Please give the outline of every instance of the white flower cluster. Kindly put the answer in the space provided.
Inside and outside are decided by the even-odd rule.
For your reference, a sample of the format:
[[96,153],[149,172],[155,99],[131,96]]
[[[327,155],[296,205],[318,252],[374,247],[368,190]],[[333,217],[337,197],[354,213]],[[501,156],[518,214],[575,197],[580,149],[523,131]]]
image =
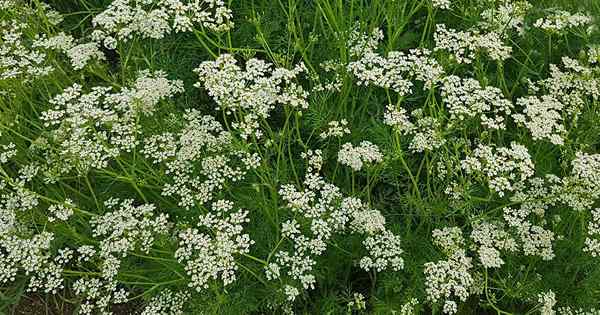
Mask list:
[[408,134],[412,132],[415,128],[414,123],[410,122],[410,118],[407,112],[404,108],[397,108],[393,104],[388,104],[384,113],[384,118],[383,122],[387,125],[392,127],[401,134]]
[[522,182],[516,185],[515,194],[509,199],[514,203],[520,203],[519,208],[507,207],[503,209],[503,217],[508,226],[515,232],[516,238],[525,255],[538,256],[545,260],[552,260],[555,256],[553,249],[553,244],[555,237],[553,232],[544,228],[547,223],[544,219],[548,207],[556,203],[556,196],[560,191],[560,179],[554,176],[550,175],[545,178],[532,178],[526,182]]
[[365,54],[373,52],[377,48],[384,37],[382,30],[378,28],[373,28],[370,34],[366,33],[360,31],[359,27],[358,23],[352,30],[348,37],[347,43],[349,48],[349,56],[359,58],[365,55]]
[[401,238],[390,231],[384,230],[381,232],[367,237],[363,242],[363,244],[369,253],[369,255],[362,258],[359,263],[360,267],[366,270],[375,270],[380,272],[390,268],[395,271],[398,271],[404,268],[404,261],[401,255],[404,252],[401,248]]
[[42,113],[41,117],[46,127],[54,127],[50,132],[50,140],[55,143],[58,149],[49,151],[48,161],[54,172],[60,174],[67,173],[74,168],[82,174],[93,168],[101,169],[106,167],[110,161],[124,151],[129,152],[138,145],[139,126],[137,120],[140,114],[151,115],[160,101],[183,91],[182,82],[168,80],[165,73],[160,71],[152,73],[148,71],[141,71],[132,88],[124,88],[119,92],[111,94],[112,88],[108,87],[95,87],[88,93],[84,93],[81,85],[75,84],[53,98],[50,102],[55,108]]
[[566,112],[572,115],[586,105],[586,100],[590,99],[595,101],[600,99],[600,79],[593,74],[599,68],[591,68],[583,66],[576,60],[563,56],[562,61],[563,71],[556,65],[550,65],[550,76],[547,78],[538,82],[540,88],[548,91],[548,93],[565,104]]
[[326,139],[331,137],[335,137],[339,138],[351,133],[350,129],[348,127],[348,121],[345,119],[343,119],[339,121],[330,121],[328,124],[328,129],[320,134],[321,139]]
[[450,120],[455,120],[462,121],[468,118],[478,117],[481,121],[482,126],[492,129],[506,129],[505,116],[511,115],[511,110],[513,106],[511,102],[503,97],[501,90],[495,87],[487,86],[483,88],[477,80],[470,78],[462,78],[452,75],[444,78],[441,94],[444,102],[448,108],[451,115]]
[[415,315],[419,313],[415,310],[415,307],[419,305],[419,301],[415,298],[411,298],[409,301],[403,304],[400,310],[400,315]]
[[[334,235],[342,233],[348,229],[352,232],[365,235],[364,244],[369,254],[361,259],[359,264],[363,269],[382,271],[387,269],[400,270],[403,266],[402,251],[399,237],[385,229],[385,219],[379,211],[370,209],[357,198],[349,197],[344,197],[338,187],[326,182],[319,174],[322,163],[321,151],[309,151],[304,157],[308,159],[308,173],[304,181],[306,189],[302,191],[297,190],[293,185],[283,185],[279,192],[282,199],[287,203],[287,207],[295,214],[295,218],[282,224],[282,237],[293,242],[293,250],[281,250],[275,254],[275,262],[269,264],[266,268],[267,279],[273,280],[281,277],[284,270],[288,270],[287,274],[294,280],[299,281],[305,290],[314,288],[316,280],[313,270],[316,264],[315,257],[323,254],[327,248],[327,243]],[[287,295],[291,301],[296,297]],[[307,228],[311,233],[302,232]]]
[[260,128],[260,121],[268,118],[272,110],[278,105],[304,109],[308,108],[307,98],[308,94],[296,81],[300,74],[306,71],[305,65],[299,64],[293,69],[275,68],[270,64],[258,59],[251,59],[247,61],[244,70],[239,66],[234,56],[227,54],[222,54],[214,61],[203,62],[195,71],[199,76],[199,82],[195,86],[204,87],[217,104],[217,109],[221,109],[228,115],[235,116],[238,120],[232,123],[232,127],[239,131],[244,139],[255,137],[259,139],[262,135]]
[[531,89],[535,92],[542,90],[548,94],[526,96],[518,99],[517,104],[524,109],[521,113],[513,114],[513,118],[517,123],[525,125],[530,131],[534,140],[544,139],[558,145],[562,145],[567,134],[567,124],[577,124],[578,114],[588,101],[600,99],[600,80],[594,77],[593,69],[582,66],[578,61],[566,57],[562,60],[565,71],[554,65],[550,65],[550,77],[531,84]]
[[27,41],[24,37],[24,32],[28,24],[21,23],[16,20],[4,20],[0,22],[0,80],[15,79],[19,79],[26,82],[38,77],[47,75],[55,69],[51,66],[47,64],[46,55],[45,51],[27,43]]
[[17,4],[13,1],[15,0],[0,0],[0,9],[8,9],[15,5]]
[[0,220],[0,236],[9,235],[14,232],[18,231],[21,227],[18,218],[18,213],[28,211],[38,206],[39,201],[36,195],[24,187],[25,183],[23,182],[7,182],[3,180],[0,183],[0,188],[3,192],[0,196],[0,212],[2,216]]
[[564,188],[560,195],[561,201],[577,211],[591,209],[594,203],[600,199],[600,154],[589,154],[578,152],[575,159],[571,161],[572,168],[570,176],[563,178],[563,182]]
[[180,263],[185,264],[185,270],[191,278],[188,286],[198,291],[208,288],[210,280],[222,280],[225,287],[236,280],[236,272],[238,268],[235,256],[247,254],[253,242],[248,234],[244,234],[244,224],[249,222],[247,210],[240,210],[233,212],[234,205],[232,201],[218,200],[212,203],[212,211],[199,217],[198,228],[189,228],[179,233],[179,246],[174,255]]
[[501,197],[508,191],[514,191],[516,184],[523,182],[534,175],[534,165],[528,152],[527,148],[522,145],[512,142],[510,148],[504,147],[495,149],[490,146],[480,144],[474,151],[472,156],[467,157],[461,161],[462,168],[469,174],[482,174],[487,181],[490,189],[496,191]]
[[[69,257],[63,256],[57,256],[53,260],[50,246],[54,238],[53,233],[47,232],[43,232],[27,237],[20,237],[13,233],[3,233],[0,237],[0,283],[4,284],[8,282],[12,282],[16,280],[16,276],[20,272],[30,276],[27,291],[33,292],[42,290],[46,293],[55,293],[64,287],[64,281],[62,277],[63,261]],[[65,255],[69,254],[65,251]]]
[[391,104],[386,107],[384,115],[384,124],[391,126],[397,132],[403,135],[412,135],[413,137],[409,145],[409,150],[416,153],[433,150],[443,145],[446,141],[440,131],[441,126],[438,120],[432,117],[424,116],[422,109],[416,109],[410,114],[416,121],[415,123],[411,122],[409,116],[404,108],[397,108]]
[[65,221],[69,219],[69,217],[73,215],[74,211],[73,209],[74,205],[72,199],[66,199],[63,204],[54,204],[49,207],[47,211],[51,214],[47,217],[49,222],[53,222],[57,220]]
[[79,306],[79,314],[86,315],[98,314],[103,315],[110,315],[114,314],[109,309],[112,304],[121,304],[127,302],[128,296],[128,292],[122,288],[118,288],[117,282],[114,278],[119,267],[119,260],[115,261],[111,261],[108,265],[108,268],[114,268],[114,275],[109,276],[105,276],[102,278],[92,278],[88,279],[84,278],[79,278],[73,285],[74,293],[79,297],[83,298],[83,300]]
[[340,164],[345,165],[351,167],[355,171],[360,171],[365,163],[370,163],[368,164],[383,162],[383,156],[378,147],[370,142],[365,140],[361,142],[358,146],[354,146],[350,143],[343,144],[338,154],[337,160]]
[[435,117],[423,116],[423,113],[421,109],[417,109],[412,112],[412,114],[417,120],[415,126],[417,127],[412,130],[413,138],[409,145],[409,150],[416,153],[420,153],[426,151],[431,151],[442,146],[446,141],[440,131],[441,127],[440,123]]
[[475,280],[470,273],[472,266],[471,258],[467,257],[464,250],[460,249],[449,255],[447,260],[442,260],[435,262],[429,262],[424,265],[425,281],[425,290],[429,301],[436,303],[440,301],[444,301],[443,312],[446,314],[453,314],[457,312],[457,303],[452,299],[457,298],[464,303],[470,294],[469,292]]
[[486,268],[500,268],[504,263],[500,256],[500,250],[507,250],[513,252],[517,251],[517,243],[503,228],[503,227],[493,223],[483,222],[474,224],[471,234],[471,238],[479,247],[477,251],[482,265]]
[[505,33],[511,30],[515,30],[518,34],[523,35],[525,30],[525,16],[532,6],[529,2],[521,0],[509,1],[502,3],[496,8],[490,8],[483,11],[481,15],[483,19],[482,26],[492,31],[500,33]]
[[62,274],[64,266],[72,259],[72,251],[65,249],[54,250],[51,245],[55,238],[53,233],[46,231],[39,232],[30,228],[27,224],[30,217],[31,211],[38,207],[40,202],[37,195],[29,190],[25,186],[33,177],[35,173],[30,176],[21,176],[15,179],[6,177],[6,181],[0,181],[0,241],[0,285],[15,281],[18,275],[24,274],[29,277],[26,291],[31,292],[42,291],[49,294],[54,294],[65,287]]
[[443,9],[450,9],[451,3],[451,1],[449,0],[432,0],[432,5],[434,8]]
[[540,140],[545,139],[556,145],[560,145],[564,144],[564,138],[567,132],[562,122],[562,113],[564,106],[562,102],[549,95],[543,95],[542,97],[532,96],[524,97],[517,99],[517,104],[523,108],[523,114],[514,114],[513,119],[518,123],[525,125],[529,130],[534,140]]
[[462,233],[461,229],[458,227],[445,227],[441,229],[434,229],[432,232],[433,244],[441,248],[445,255],[449,256],[459,250],[464,248],[465,242]]
[[565,306],[558,308],[558,312],[557,313],[561,315],[600,315],[600,309],[596,309],[594,308],[590,309],[576,308]]
[[413,81],[419,81],[424,83],[424,89],[430,89],[440,80],[444,73],[443,68],[438,64],[436,60],[430,57],[431,51],[424,49],[414,49],[407,52],[395,51],[389,52],[387,56],[383,56],[371,50],[364,51],[358,60],[350,62],[347,67],[348,72],[352,73],[358,80],[358,85],[368,86],[372,85],[392,90],[403,96],[411,93],[413,85]]
[[129,199],[121,201],[117,199],[110,199],[104,203],[106,207],[110,211],[101,216],[90,219],[90,224],[94,227],[93,232],[93,236],[102,238],[100,245],[100,250],[103,256],[113,255],[125,257],[131,251],[139,250],[143,252],[148,253],[156,235],[165,235],[169,230],[168,214],[155,214],[156,210],[155,206],[151,204],[146,204],[135,206],[133,200]]
[[223,129],[222,125],[211,116],[202,114],[194,109],[185,113],[183,117],[187,124],[177,136],[169,132],[147,138],[142,152],[155,163],[164,163],[166,167],[166,173],[173,178],[173,182],[164,184],[163,189],[163,195],[179,197],[179,205],[188,209],[196,204],[196,202],[203,203],[210,201],[215,193],[221,190],[226,182],[235,182],[241,180],[248,170],[257,168],[260,163],[259,155],[233,149],[231,134]]
[[435,45],[435,51],[446,50],[452,54],[458,63],[470,64],[475,58],[476,53],[480,51],[486,52],[490,59],[497,61],[502,61],[509,58],[512,51],[512,47],[504,45],[502,36],[496,32],[492,32],[481,34],[477,31],[457,31],[451,28],[447,28],[445,24],[438,24],[434,35]]
[[172,32],[184,32],[193,30],[195,25],[199,25],[213,31],[227,31],[233,27],[231,10],[226,7],[224,0],[113,0],[105,10],[93,18],[92,22],[94,29],[92,36],[96,42],[101,42],[107,49],[115,49],[118,41],[126,41],[137,35],[144,39],[149,38],[160,39]]
[[[15,144],[11,142],[11,143],[0,145],[0,150],[1,148],[0,155],[0,165],[3,164],[7,163],[12,157],[16,156],[17,152]],[[0,136],[2,136],[2,133],[0,133]]]
[[141,315],[183,315],[184,304],[186,303],[190,295],[187,293],[181,292],[173,293],[170,289],[165,289],[157,295],[146,305],[144,309],[141,313]]
[[534,24],[534,26],[543,30],[551,32],[561,32],[573,28],[586,25],[592,22],[592,17],[579,13],[573,14],[567,11],[557,10],[557,11],[543,18],[538,19]]
[[111,304],[117,304],[126,302],[128,298],[128,292],[121,288],[117,279],[122,263],[122,259],[128,256],[133,251],[140,251],[148,253],[157,236],[166,235],[170,230],[171,225],[166,214],[156,213],[156,208],[153,204],[134,205],[132,200],[110,199],[104,203],[109,212],[93,218],[89,221],[93,228],[93,236],[101,238],[98,250],[93,246],[84,245],[77,248],[77,262],[88,271],[92,262],[94,267],[101,270],[97,273],[93,273],[93,277],[82,277],[76,280],[73,286],[74,293],[82,299],[79,312],[83,314],[112,314],[109,310]]
[[538,294],[538,302],[541,306],[540,309],[540,315],[555,315],[556,311],[553,309],[556,304],[556,297],[554,292],[550,290],[550,291]]
[[78,70],[83,69],[92,60],[102,61],[106,59],[105,55],[100,49],[97,43],[92,42],[77,44],[76,45],[75,40],[72,36],[60,33],[52,37],[48,37],[44,34],[34,42],[33,46],[56,50],[65,53],[70,60],[73,69]]

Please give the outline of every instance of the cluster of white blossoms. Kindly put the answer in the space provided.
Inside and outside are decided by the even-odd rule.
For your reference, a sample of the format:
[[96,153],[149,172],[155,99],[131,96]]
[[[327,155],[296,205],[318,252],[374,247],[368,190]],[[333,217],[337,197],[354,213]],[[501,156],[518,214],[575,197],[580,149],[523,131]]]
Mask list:
[[398,108],[392,104],[388,104],[384,113],[384,118],[383,122],[387,125],[393,127],[395,131],[399,132],[401,134],[408,134],[412,132],[415,128],[414,124],[410,120],[409,116],[404,108]]
[[10,79],[17,79],[22,82],[27,82],[39,77],[46,76],[55,70],[51,59],[48,55],[47,48],[36,44],[47,35],[32,26],[36,25],[32,20],[39,21],[41,19],[45,23],[55,26],[61,22],[63,18],[62,15],[43,2],[38,2],[34,3],[9,0],[0,0],[0,9],[5,10],[6,15],[0,22],[0,81]]
[[16,20],[4,20],[0,22],[0,80],[15,79],[19,79],[25,82],[37,77],[46,76],[55,69],[47,63],[47,56],[45,51],[32,45],[28,44],[23,32],[27,28],[27,24],[22,23]]
[[550,77],[537,82],[540,87],[531,87],[534,89],[544,89],[547,93],[565,104],[566,113],[572,115],[583,108],[588,100],[596,100],[600,99],[600,79],[595,76],[594,72],[598,71],[598,67],[586,67],[576,60],[568,57],[563,57],[561,61],[563,70],[558,65],[550,64]]
[[505,231],[501,225],[495,223],[483,222],[473,224],[473,229],[470,236],[471,238],[478,246],[477,252],[482,265],[487,268],[499,268],[505,263],[500,256],[500,251],[505,250],[515,252],[518,248],[516,241]]
[[156,208],[153,204],[134,205],[134,200],[130,199],[121,201],[117,199],[110,199],[105,202],[105,207],[110,211],[102,215],[91,219],[90,224],[94,227],[92,236],[101,238],[100,247],[100,251],[103,256],[115,255],[124,257],[131,251],[139,250],[143,252],[148,253],[154,241],[155,236],[167,234],[170,226],[167,215],[163,213],[155,214]]
[[231,134],[223,129],[222,125],[211,116],[202,114],[195,110],[189,110],[183,115],[186,125],[177,135],[166,133],[146,138],[143,150],[144,154],[155,163],[163,163],[166,168],[165,173],[173,178],[172,183],[165,183],[163,187],[163,195],[179,197],[179,205],[188,209],[198,202],[202,204],[213,199],[213,195],[221,190],[226,182],[233,182],[240,181],[249,170],[257,168],[260,163],[260,158],[257,153],[251,154],[245,151],[234,150]]
[[93,228],[93,236],[100,239],[99,248],[89,245],[84,245],[77,248],[77,264],[84,269],[99,268],[99,272],[94,272],[92,277],[82,277],[76,280],[73,286],[74,293],[82,299],[80,310],[80,314],[112,314],[109,310],[112,304],[126,303],[128,299],[128,293],[124,288],[120,288],[117,278],[122,264],[122,259],[128,256],[131,252],[140,251],[148,253],[157,236],[166,235],[170,230],[171,224],[167,221],[168,215],[156,212],[155,205],[147,204],[135,206],[133,200],[108,199],[105,203],[106,208],[110,211],[100,216],[93,217],[90,222]]
[[360,25],[356,24],[349,34],[347,44],[349,48],[349,55],[352,57],[359,58],[368,53],[375,51],[384,37],[383,31],[378,28],[373,28],[370,33],[365,33],[360,30]]
[[227,8],[224,0],[113,0],[109,6],[102,12],[94,16],[92,22],[94,29],[92,36],[93,40],[102,44],[109,49],[115,49],[118,41],[127,41],[134,37],[160,39],[172,32],[181,32],[192,31],[196,25],[218,32],[230,30],[233,26],[231,10]]
[[79,305],[79,314],[86,315],[98,314],[105,315],[113,315],[110,309],[113,304],[121,304],[127,302],[129,293],[123,288],[119,288],[118,281],[114,278],[119,268],[120,261],[116,260],[107,260],[103,266],[107,270],[112,274],[106,275],[103,273],[102,277],[80,278],[72,284],[74,293],[79,297],[83,299]]
[[412,49],[407,52],[397,51],[391,51],[385,57],[375,51],[383,37],[383,32],[376,28],[372,30],[371,34],[361,33],[355,29],[350,37],[348,44],[351,57],[357,59],[348,63],[347,67],[347,71],[355,76],[358,80],[357,84],[365,86],[371,85],[393,90],[403,96],[411,93],[415,81],[423,82],[423,89],[429,89],[439,82],[444,74],[444,70],[431,55],[430,51],[426,49]]
[[[13,157],[17,154],[16,146],[15,144],[11,142],[11,143],[0,145],[1,150],[0,153],[0,164],[4,164],[6,163]],[[0,131],[0,136],[2,136],[2,134]]]
[[7,9],[15,5],[15,4],[14,0],[0,0],[0,9]]
[[462,121],[466,119],[476,117],[480,119],[483,126],[492,129],[506,129],[505,117],[511,114],[512,102],[504,98],[500,89],[490,86],[482,87],[478,81],[472,78],[462,78],[452,75],[444,78],[441,94],[444,102],[448,108],[451,116],[449,120],[455,120]]
[[422,109],[416,109],[411,113],[416,119],[415,127],[412,131],[413,137],[409,145],[409,150],[415,153],[419,153],[427,151],[431,151],[440,147],[446,142],[441,130],[441,124],[438,119],[428,116],[423,116],[423,112]]
[[563,145],[567,132],[567,124],[577,124],[578,114],[588,101],[600,99],[600,80],[594,77],[592,68],[584,67],[577,61],[570,58],[563,58],[562,62],[565,70],[561,70],[557,65],[550,65],[550,77],[531,84],[530,89],[534,92],[542,91],[546,93],[539,96],[532,95],[518,98],[516,104],[522,108],[522,113],[514,113],[512,119],[528,128],[534,140],[547,140],[556,145]]
[[600,315],[600,309],[594,309],[596,308],[589,309],[577,308],[565,306],[561,307],[559,307],[557,313],[561,315]]
[[561,179],[552,175],[548,175],[544,178],[532,178],[525,182],[521,182],[515,186],[515,190],[514,194],[510,199],[513,204],[521,204],[517,207],[505,207],[503,210],[503,217],[508,227],[514,234],[517,242],[525,255],[534,256],[538,256],[545,260],[550,260],[554,258],[553,245],[555,238],[554,232],[545,228],[548,223],[546,219],[546,210],[551,206],[557,203],[562,188]]
[[365,163],[371,164],[378,163],[383,161],[383,156],[378,147],[370,142],[365,140],[361,142],[358,146],[355,146],[350,143],[344,143],[338,153],[337,161],[341,164],[351,167],[355,171],[360,171],[363,167]]
[[462,168],[469,174],[481,174],[488,183],[489,188],[502,196],[508,191],[514,191],[515,185],[528,179],[534,174],[534,165],[528,152],[527,148],[522,145],[512,142],[510,148],[506,147],[494,148],[495,147],[480,144],[474,151],[472,156],[467,156],[461,163]]
[[600,257],[600,208],[596,208],[591,211],[591,217],[588,223],[587,230],[588,235],[585,240],[585,244],[584,251],[589,252],[591,256],[596,257]]
[[556,315],[556,310],[555,312],[554,307],[556,304],[556,297],[554,292],[550,290],[550,291],[538,294],[538,302],[540,305],[540,314],[543,315]]
[[387,230],[383,230],[382,232],[367,237],[363,242],[363,244],[368,251],[369,255],[362,258],[359,263],[360,267],[366,270],[375,270],[379,272],[386,270],[390,268],[395,271],[398,271],[404,268],[404,261],[401,255],[403,251],[401,248],[401,241],[400,237]]
[[351,133],[350,129],[348,127],[348,121],[345,119],[343,119],[339,121],[329,121],[327,130],[321,133],[320,136],[322,139],[326,139],[332,137],[339,138]]
[[451,3],[451,1],[449,0],[432,0],[432,5],[434,8],[443,9],[450,9]]
[[165,73],[161,71],[154,72],[142,71],[131,88],[123,88],[118,92],[113,92],[111,87],[93,87],[89,93],[85,93],[82,86],[77,84],[65,89],[62,94],[55,96],[50,102],[55,108],[43,112],[41,117],[46,127],[50,127],[49,141],[56,145],[57,150],[47,150],[47,160],[51,170],[49,176],[63,174],[75,169],[82,174],[93,168],[100,169],[105,168],[111,160],[124,151],[128,152],[134,149],[138,143],[139,125],[137,121],[141,115],[152,115],[160,101],[183,91],[182,82],[175,80],[168,80]]
[[573,28],[583,26],[590,24],[593,20],[591,17],[580,13],[573,14],[567,11],[557,10],[557,11],[545,17],[539,19],[535,21],[534,26],[543,30],[551,32],[561,32]]
[[572,169],[570,175],[566,177],[562,180],[564,186],[560,194],[560,200],[567,205],[577,211],[581,211],[591,209],[596,201],[600,199],[600,154],[590,154],[578,152],[575,158],[571,162]]
[[451,53],[454,57],[457,63],[461,63],[470,64],[475,58],[477,52],[484,52],[488,55],[490,59],[497,61],[502,61],[508,59],[511,55],[512,51],[512,47],[504,45],[502,36],[498,33],[494,32],[490,32],[481,34],[477,31],[458,31],[452,28],[448,28],[443,24],[438,24],[434,35],[435,45],[435,51],[445,50]]
[[417,310],[415,308],[419,305],[419,301],[415,298],[412,298],[403,304],[400,310],[400,315],[414,315],[418,314]]
[[470,272],[473,266],[471,258],[467,256],[465,250],[461,248],[464,241],[459,228],[445,228],[442,230],[433,230],[434,243],[441,246],[447,256],[447,260],[442,260],[435,262],[429,262],[424,265],[425,281],[425,290],[427,295],[427,299],[433,303],[444,302],[443,311],[446,314],[453,314],[457,312],[457,302],[453,299],[457,298],[464,302],[468,297],[474,283],[474,279]]
[[445,255],[450,255],[455,252],[463,248],[464,248],[465,242],[464,238],[462,234],[462,230],[458,227],[445,227],[441,229],[434,229],[432,232],[433,243],[441,249]]
[[170,289],[165,289],[157,295],[152,298],[141,313],[141,315],[183,315],[184,304],[186,303],[190,296],[190,294],[183,292],[179,292],[173,293]]
[[563,117],[562,113],[564,106],[562,102],[549,95],[544,95],[540,97],[534,96],[521,97],[517,101],[517,105],[523,107],[523,113],[513,114],[513,118],[517,123],[522,124],[529,130],[534,140],[540,140],[545,139],[556,145],[560,145],[564,144],[564,138],[567,132],[565,127],[562,123]]
[[189,228],[179,233],[179,246],[175,253],[176,260],[185,265],[186,273],[191,277],[188,286],[198,291],[208,288],[210,280],[222,280],[224,287],[236,280],[236,272],[238,268],[235,257],[248,254],[253,243],[248,234],[244,234],[244,229],[243,225],[249,222],[247,210],[241,210],[233,211],[234,207],[233,202],[226,200],[218,200],[212,203],[210,212],[199,217],[198,228]]
[[104,61],[106,58],[104,54],[97,43],[91,42],[76,44],[75,39],[71,36],[61,32],[53,37],[47,37],[44,33],[33,44],[34,47],[42,47],[48,49],[52,49],[64,53],[69,59],[74,70],[78,70],[82,69],[93,60]]
[[48,220],[49,222],[53,222],[57,220],[66,221],[74,214],[74,208],[73,210],[74,205],[72,199],[67,199],[61,204],[54,204],[48,207],[48,213],[49,211]]
[[440,80],[443,74],[443,69],[433,58],[429,57],[430,51],[423,49],[414,49],[407,52],[395,51],[389,52],[386,57],[382,56],[375,52],[371,51],[367,52],[359,59],[348,64],[348,71],[354,75],[358,80],[358,85],[372,85],[392,90],[403,96],[412,93],[413,81],[419,81],[424,83],[424,89],[429,89]]
[[[442,146],[446,141],[441,133],[441,124],[436,118],[428,116],[424,116],[421,108],[415,110],[408,116],[406,109],[389,104],[386,108],[384,115],[384,124],[393,127],[394,131],[402,135],[408,135],[412,136],[409,146],[409,150],[415,153],[420,153],[426,151],[431,151]],[[413,123],[409,120],[412,118],[417,121]]]
[[[24,274],[30,277],[26,290],[30,292],[42,291],[46,293],[53,294],[64,287],[62,272],[64,264],[70,259],[70,252],[66,250],[55,251],[50,247],[56,236],[51,232],[29,228],[27,220],[32,211],[38,207],[40,203],[37,195],[26,188],[26,184],[31,181],[32,176],[13,178],[7,177],[0,181],[0,285],[15,281],[18,275]],[[4,175],[4,170],[0,169]]]
[[[286,270],[293,281],[298,281],[304,289],[313,289],[317,280],[312,270],[316,267],[316,258],[326,252],[328,241],[334,237],[347,231],[367,236],[363,242],[369,254],[360,260],[359,265],[366,270],[384,271],[389,268],[396,270],[402,269],[404,262],[401,256],[400,239],[385,228],[385,219],[379,211],[370,209],[358,199],[353,197],[344,197],[339,187],[325,181],[319,174],[323,162],[321,152],[317,150],[303,155],[308,161],[308,170],[304,182],[305,190],[301,191],[292,185],[283,185],[278,193],[286,203],[286,207],[295,214],[294,218],[283,223],[281,231],[283,239],[289,240],[292,244],[290,250],[282,249],[275,254],[275,262],[271,262],[265,267],[266,275],[269,280],[281,278]],[[292,302],[299,293],[295,287],[288,284],[289,288],[284,291]],[[291,295],[287,292],[296,294]]]
[[525,16],[532,6],[529,2],[521,0],[509,1],[501,3],[497,8],[488,8],[481,13],[481,17],[483,18],[481,25],[488,30],[497,32],[502,34],[512,30],[516,31],[520,35],[524,34],[525,28]]
[[195,86],[205,88],[216,103],[217,109],[222,110],[225,114],[234,116],[237,120],[232,123],[232,127],[240,132],[243,139],[259,138],[263,135],[260,126],[260,122],[269,118],[271,112],[277,105],[303,109],[308,108],[307,93],[302,86],[295,82],[306,69],[303,64],[296,65],[294,69],[274,68],[272,64],[256,59],[251,59],[246,62],[245,69],[241,69],[233,55],[222,54],[214,61],[204,61],[195,71],[199,77],[199,81]]

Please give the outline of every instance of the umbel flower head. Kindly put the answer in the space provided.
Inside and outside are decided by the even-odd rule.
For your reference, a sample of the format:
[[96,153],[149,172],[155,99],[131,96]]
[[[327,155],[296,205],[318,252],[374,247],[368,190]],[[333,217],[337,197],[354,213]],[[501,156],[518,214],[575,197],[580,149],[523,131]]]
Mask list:
[[92,36],[95,41],[101,43],[107,48],[112,49],[116,48],[117,42],[131,40],[135,35],[143,39],[147,38],[160,39],[172,32],[183,32],[190,31],[196,26],[200,26],[212,31],[227,31],[233,27],[231,10],[226,7],[224,0],[113,0],[105,10],[93,18],[94,31]]
[[[286,275],[294,282],[298,282],[305,289],[313,289],[316,283],[315,268],[317,268],[317,257],[323,255],[326,251],[330,240],[339,235],[349,232],[365,236],[363,243],[368,254],[361,258],[359,262],[360,267],[368,271],[373,270],[380,272],[390,269],[396,271],[401,270],[405,264],[402,255],[403,251],[400,246],[400,237],[385,228],[385,218],[379,211],[371,209],[359,199],[354,197],[344,197],[339,187],[326,182],[319,173],[323,162],[321,151],[308,151],[303,157],[308,161],[308,169],[304,181],[305,190],[298,190],[294,185],[288,184],[281,187],[279,194],[286,204],[285,206],[294,214],[294,218],[286,221],[282,225],[281,230],[282,236],[291,243],[289,248],[280,250],[275,255],[275,261],[264,268],[268,279],[279,279]],[[294,300],[299,293],[297,287],[288,284],[284,291],[290,301]]]
[[174,181],[163,184],[163,195],[170,196],[177,196],[179,205],[188,209],[197,203],[205,203],[213,199],[214,194],[218,193],[227,182],[236,182],[243,179],[248,170],[257,168],[260,163],[260,158],[257,153],[252,154],[244,150],[236,150],[233,145],[231,133],[223,129],[222,125],[211,116],[202,114],[195,110],[188,110],[183,117],[187,124],[178,135],[166,133],[149,137],[145,142],[143,153],[156,164],[161,163],[166,166],[166,172]]
[[258,59],[251,59],[247,61],[244,69],[239,66],[234,56],[227,54],[222,54],[214,61],[203,62],[195,71],[199,77],[198,87],[204,87],[216,103],[218,110],[222,110],[224,113],[238,118],[231,126],[239,132],[243,139],[259,138],[263,135],[259,123],[269,118],[271,112],[277,106],[288,106],[294,109],[304,109],[308,108],[307,98],[308,94],[296,81],[306,69],[303,64],[298,64],[291,70],[280,68],[274,68],[273,65]]
[[111,87],[93,87],[89,93],[85,93],[81,85],[75,84],[53,98],[50,102],[53,108],[42,113],[41,118],[44,122],[45,127],[49,128],[49,142],[59,148],[55,150],[47,150],[47,157],[49,169],[49,176],[64,174],[75,168],[79,173],[85,173],[92,168],[101,169],[107,167],[109,162],[123,152],[129,152],[137,146],[140,129],[138,122],[139,117],[152,115],[161,101],[183,91],[182,81],[166,79],[166,73],[159,71],[154,72],[142,71],[131,88],[124,88],[118,92],[113,92]]

